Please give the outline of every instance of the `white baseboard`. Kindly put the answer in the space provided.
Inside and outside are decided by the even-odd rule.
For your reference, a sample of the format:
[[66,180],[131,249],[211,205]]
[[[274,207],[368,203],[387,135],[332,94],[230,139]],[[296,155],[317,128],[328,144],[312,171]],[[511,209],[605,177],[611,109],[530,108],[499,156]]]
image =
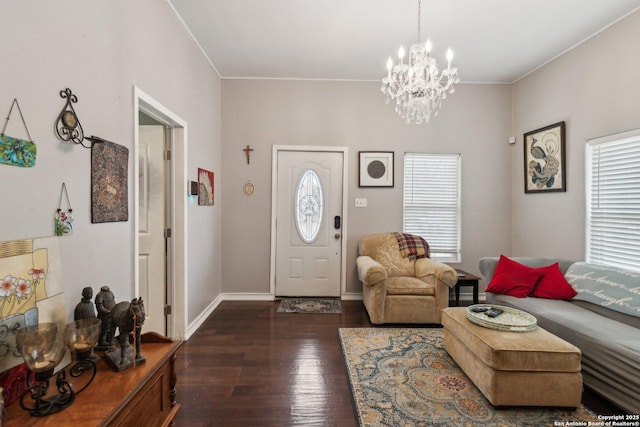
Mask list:
[[221,302],[226,301],[274,301],[274,296],[270,294],[254,293],[222,293],[216,298],[212,302],[194,321],[190,324],[185,332],[185,339],[188,340],[215,310]]
[[207,308],[190,324],[189,324],[185,333],[185,340],[188,340],[206,320],[210,316],[220,303],[224,300],[221,294],[211,302]]
[[275,298],[275,296],[271,294],[255,293],[223,293],[220,295],[224,301],[273,301]]

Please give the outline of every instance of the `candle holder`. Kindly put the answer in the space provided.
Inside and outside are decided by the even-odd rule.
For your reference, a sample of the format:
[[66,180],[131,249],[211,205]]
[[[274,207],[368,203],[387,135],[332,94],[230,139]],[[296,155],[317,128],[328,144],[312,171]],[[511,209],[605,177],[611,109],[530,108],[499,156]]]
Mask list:
[[27,389],[20,398],[20,406],[34,416],[45,416],[59,411],[69,406],[75,400],[75,393],[71,384],[67,380],[63,369],[56,376],[55,383],[58,393],[45,398],[49,392],[50,380],[54,374],[54,370],[63,358],[65,351],[64,343],[57,334],[57,325],[53,323],[44,323],[19,330],[16,336],[17,347],[20,351],[29,369],[33,374],[36,383],[32,384],[31,375],[27,375]]
[[71,353],[75,354],[76,362],[70,368],[69,373],[71,377],[76,378],[83,376],[85,372],[90,373],[90,376],[83,386],[77,389],[76,394],[81,392],[94,380],[97,370],[97,362],[100,358],[93,353],[93,348],[97,344],[101,331],[102,321],[97,318],[88,318],[86,319],[80,319],[66,325],[64,333],[64,342],[69,349]]
[[38,331],[43,340],[48,341],[56,340],[55,339],[57,335],[57,323],[42,323],[35,325],[31,326],[27,326],[23,328],[16,331],[16,349],[18,354],[22,356],[22,347],[24,343],[25,337]]

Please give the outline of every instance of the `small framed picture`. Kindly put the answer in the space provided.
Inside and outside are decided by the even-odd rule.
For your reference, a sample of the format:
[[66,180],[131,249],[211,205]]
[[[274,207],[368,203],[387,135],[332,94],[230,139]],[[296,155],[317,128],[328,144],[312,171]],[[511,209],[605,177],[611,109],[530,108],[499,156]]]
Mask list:
[[394,187],[394,152],[383,152],[359,151],[359,187]]
[[566,192],[565,128],[565,122],[563,121],[524,134],[524,171],[525,193],[556,192]]
[[209,206],[214,205],[214,173],[210,171],[200,168],[198,168],[198,204],[200,205]]

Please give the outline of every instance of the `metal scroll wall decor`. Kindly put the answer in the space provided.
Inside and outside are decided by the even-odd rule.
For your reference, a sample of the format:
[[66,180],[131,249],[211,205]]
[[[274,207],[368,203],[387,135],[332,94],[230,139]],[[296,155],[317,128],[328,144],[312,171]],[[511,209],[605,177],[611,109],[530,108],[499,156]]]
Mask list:
[[[54,129],[57,136],[61,141],[77,144],[89,149],[97,143],[105,141],[101,138],[96,136],[85,137],[83,129],[73,106],[78,100],[76,95],[68,88],[60,91],[60,97],[67,100],[65,105],[58,116],[54,125]],[[83,141],[90,141],[86,146]]]
[[64,90],[60,91],[60,97],[66,100],[66,104],[59,114],[54,126],[56,135],[60,140],[82,145],[86,148],[91,148],[91,144],[87,146],[83,143],[84,139],[84,135],[82,126],[72,105],[78,101],[77,97],[68,87]]

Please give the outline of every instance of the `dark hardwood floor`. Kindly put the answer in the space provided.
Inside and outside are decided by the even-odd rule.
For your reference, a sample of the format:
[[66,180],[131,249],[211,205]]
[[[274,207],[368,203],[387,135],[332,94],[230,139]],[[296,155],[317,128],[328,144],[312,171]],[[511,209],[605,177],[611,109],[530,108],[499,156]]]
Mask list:
[[[176,364],[178,379],[178,400],[182,406],[175,420],[176,426],[358,426],[337,332],[339,327],[372,327],[361,301],[343,301],[343,314],[302,314],[276,313],[279,302],[238,302],[226,301],[221,303],[195,334],[180,347]],[[587,390],[583,398],[584,404],[599,414],[614,414],[623,412]]]

